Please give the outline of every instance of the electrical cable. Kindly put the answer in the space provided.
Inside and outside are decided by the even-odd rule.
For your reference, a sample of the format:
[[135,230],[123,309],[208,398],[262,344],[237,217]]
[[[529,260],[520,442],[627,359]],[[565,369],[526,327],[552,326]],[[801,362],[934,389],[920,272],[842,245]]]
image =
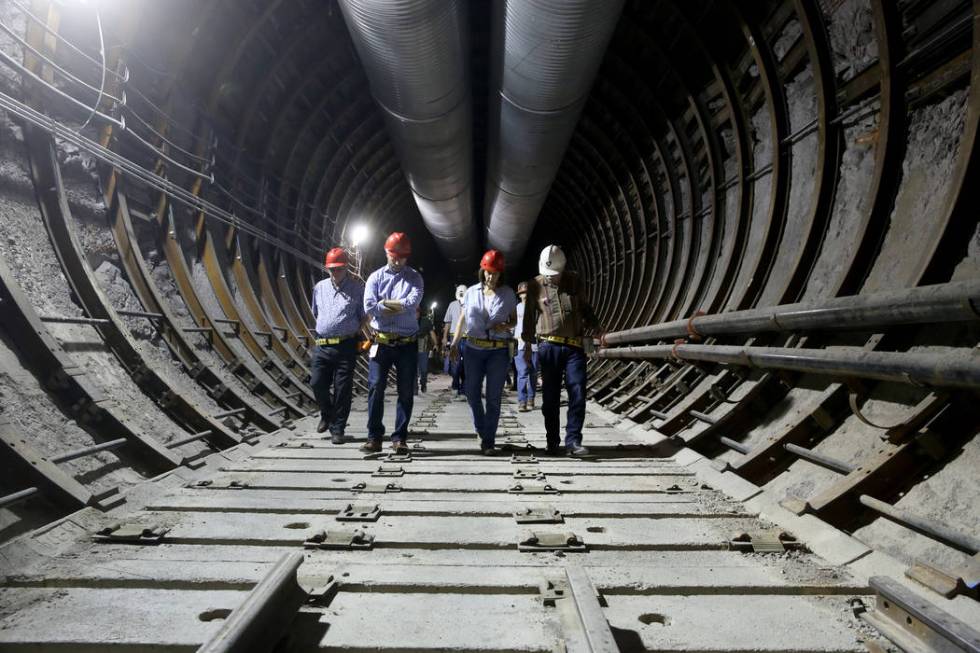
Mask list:
[[104,36],[100,14],[97,6],[95,12],[99,38],[99,51],[101,62],[101,76],[100,85],[97,98],[93,110],[78,130],[85,129],[93,118],[98,108],[101,103],[105,88],[106,74],[107,69],[104,42]]

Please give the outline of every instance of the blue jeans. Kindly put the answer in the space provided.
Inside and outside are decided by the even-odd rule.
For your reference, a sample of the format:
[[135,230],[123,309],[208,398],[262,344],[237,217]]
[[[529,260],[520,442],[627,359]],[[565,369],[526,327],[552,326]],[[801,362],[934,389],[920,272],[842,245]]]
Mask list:
[[427,385],[429,351],[418,352],[417,357],[417,372],[418,386],[421,391],[426,391]]
[[384,397],[389,371],[393,365],[396,369],[397,391],[397,398],[395,428],[391,435],[391,440],[404,442],[407,438],[408,428],[412,413],[414,400],[413,396],[418,360],[417,343],[411,342],[406,344],[394,345],[379,344],[376,355],[370,360],[369,369],[368,412],[368,437],[372,440],[381,440],[386,432],[383,422],[384,410]]
[[518,402],[524,403],[534,399],[538,365],[538,352],[532,352],[532,359],[529,365],[524,359],[523,352],[519,351],[517,355],[513,358],[517,372],[517,384]]
[[351,398],[354,368],[356,357],[356,339],[350,338],[336,345],[317,346],[313,354],[311,364],[311,385],[320,409],[321,418],[326,422],[331,435],[344,435],[351,407]]
[[560,439],[559,434],[560,422],[559,413],[561,388],[563,376],[568,395],[565,446],[569,447],[581,445],[586,403],[587,357],[581,348],[546,342],[541,342],[539,346],[538,354],[542,380],[542,412],[544,419],[548,446],[558,446]]
[[[481,448],[493,448],[500,415],[502,391],[505,383],[510,360],[508,348],[484,349],[469,345],[464,351],[466,371],[466,396],[472,412],[474,427],[481,439]],[[484,379],[486,377],[486,406],[481,396]]]

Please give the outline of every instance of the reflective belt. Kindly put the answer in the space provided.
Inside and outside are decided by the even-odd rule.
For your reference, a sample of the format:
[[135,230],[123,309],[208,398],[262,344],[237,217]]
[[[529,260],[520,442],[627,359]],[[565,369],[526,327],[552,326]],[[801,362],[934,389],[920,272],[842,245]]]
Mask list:
[[471,336],[467,336],[467,342],[476,345],[477,347],[494,349],[498,348],[506,347],[510,344],[508,340],[499,340],[475,338]]
[[335,345],[352,338],[356,336],[356,334],[347,335],[337,337],[317,338],[314,343],[319,346]]
[[374,335],[374,339],[379,343],[387,345],[395,345],[412,343],[417,341],[417,336],[403,336],[396,334],[391,334],[380,332],[376,332]]
[[558,336],[539,336],[539,341],[542,341],[582,348],[582,338],[570,338]]

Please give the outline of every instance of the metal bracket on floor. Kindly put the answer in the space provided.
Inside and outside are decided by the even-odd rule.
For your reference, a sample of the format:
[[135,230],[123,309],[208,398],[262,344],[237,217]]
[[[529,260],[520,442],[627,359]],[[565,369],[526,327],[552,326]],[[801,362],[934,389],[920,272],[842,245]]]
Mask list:
[[554,487],[547,483],[517,483],[506,490],[508,493],[517,494],[559,494],[559,491]]
[[670,494],[676,494],[683,493],[684,489],[678,485],[674,484],[666,488],[663,492]]
[[412,462],[412,457],[411,453],[398,454],[392,453],[386,456],[385,459],[388,462],[393,462],[408,463]]
[[104,543],[123,543],[145,545],[158,545],[170,528],[154,525],[147,525],[136,523],[118,523],[95,532],[92,537],[93,541]]
[[515,521],[520,524],[549,523],[564,523],[563,516],[559,510],[549,505],[534,508],[528,507],[514,512]]
[[282,442],[275,446],[278,448],[293,448],[310,449],[314,448],[314,444],[307,442],[303,442],[296,444],[289,442]]
[[546,477],[544,473],[538,468],[519,468],[511,475],[516,479],[525,479],[544,480]]
[[547,607],[556,607],[558,601],[570,597],[570,591],[566,580],[562,579],[545,579],[539,586],[540,597],[543,605]]
[[524,552],[560,551],[565,552],[587,552],[587,546],[581,538],[572,532],[545,532],[533,531],[525,534],[518,542],[518,550]]
[[538,464],[539,460],[533,455],[525,455],[513,454],[511,458],[511,464]]
[[404,468],[400,466],[388,465],[381,465],[376,471],[372,473],[372,477],[402,477],[405,473]]
[[869,579],[869,585],[876,593],[876,604],[873,612],[862,611],[859,616],[878,630],[903,650],[912,653],[931,651],[980,651],[980,632],[920,597],[891,578],[876,576]]
[[304,548],[311,549],[343,550],[368,549],[373,548],[375,537],[360,530],[349,531],[341,530],[332,530],[328,531],[319,531],[303,542]]
[[351,503],[339,511],[336,516],[336,521],[359,521],[370,522],[377,521],[380,517],[382,512],[379,504],[355,504]]
[[400,492],[402,487],[392,482],[386,483],[377,483],[359,482],[352,486],[351,490],[355,492],[366,493],[379,493]]
[[777,529],[739,533],[728,542],[731,549],[744,552],[765,553],[780,553],[792,549],[802,549],[803,545],[793,535]]

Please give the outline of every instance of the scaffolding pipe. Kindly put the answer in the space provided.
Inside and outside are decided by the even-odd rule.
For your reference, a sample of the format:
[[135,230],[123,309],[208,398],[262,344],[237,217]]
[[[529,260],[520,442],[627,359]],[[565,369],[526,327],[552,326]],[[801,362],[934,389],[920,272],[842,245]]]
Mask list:
[[691,336],[712,336],[779,331],[833,330],[859,329],[902,324],[916,324],[958,321],[980,320],[980,279],[914,288],[898,291],[838,298],[822,303],[801,303],[718,314],[706,315],[614,332],[606,334],[605,341],[608,345],[614,345]]
[[937,354],[910,352],[878,352],[858,348],[812,349],[742,346],[678,344],[602,349],[595,354],[600,358],[642,360],[675,358],[681,360],[737,365],[765,369],[776,369],[832,376],[838,378],[864,378],[926,386],[980,389],[980,352],[960,349]]

